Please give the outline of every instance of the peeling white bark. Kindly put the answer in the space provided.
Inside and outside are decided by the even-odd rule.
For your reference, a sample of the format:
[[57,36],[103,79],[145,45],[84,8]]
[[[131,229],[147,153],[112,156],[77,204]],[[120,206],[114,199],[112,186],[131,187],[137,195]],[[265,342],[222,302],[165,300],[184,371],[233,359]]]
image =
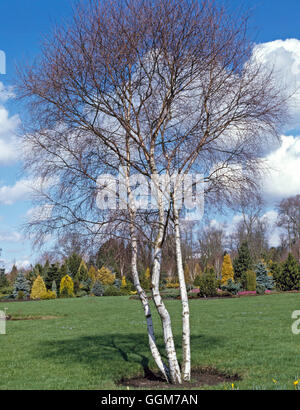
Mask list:
[[157,190],[157,203],[159,211],[159,224],[158,231],[154,246],[154,257],[151,282],[152,286],[152,293],[154,302],[162,323],[165,346],[168,360],[170,375],[170,382],[174,384],[181,384],[182,382],[181,374],[176,352],[172,328],[170,315],[164,304],[160,293],[159,286],[161,266],[162,250],[162,245],[165,221],[164,214],[162,193],[159,187],[159,183],[156,175],[154,175],[154,180]]
[[144,310],[147,326],[148,337],[150,350],[153,358],[158,368],[161,372],[166,381],[170,382],[169,372],[168,368],[163,361],[161,355],[157,346],[155,336],[153,322],[148,298],[146,293],[142,287],[140,283],[139,275],[137,267],[137,257],[138,253],[136,233],[135,222],[135,210],[134,210],[132,194],[129,181],[129,171],[128,166],[125,170],[125,176],[126,186],[129,198],[130,229],[132,252],[131,260],[132,274],[134,282],[135,287],[137,291]]
[[191,377],[191,359],[190,336],[190,317],[188,297],[185,279],[182,259],[181,242],[180,236],[179,217],[178,211],[176,205],[176,201],[173,201],[173,207],[174,225],[175,233],[176,255],[177,268],[180,288],[180,292],[182,305],[182,345],[183,355],[182,372],[182,376],[184,381],[190,381]]
[[164,339],[166,351],[168,359],[169,366],[170,378],[171,383],[178,384],[182,383],[180,370],[177,358],[172,329],[171,323],[171,319],[169,313],[164,304],[161,297],[159,289],[159,284],[161,261],[161,250],[160,246],[156,243],[154,254],[154,261],[152,275],[152,293],[154,302],[157,310],[161,319],[163,330]]
[[138,293],[140,299],[143,306],[144,312],[146,318],[148,335],[150,351],[154,359],[156,364],[166,380],[169,382],[169,370],[165,364],[162,359],[156,343],[153,324],[152,318],[151,311],[148,298],[146,293],[142,287],[140,283],[139,276],[137,268],[137,244],[134,231],[136,230],[133,224],[131,224],[131,234],[132,256],[132,261],[131,259],[132,267],[132,273],[135,287]]

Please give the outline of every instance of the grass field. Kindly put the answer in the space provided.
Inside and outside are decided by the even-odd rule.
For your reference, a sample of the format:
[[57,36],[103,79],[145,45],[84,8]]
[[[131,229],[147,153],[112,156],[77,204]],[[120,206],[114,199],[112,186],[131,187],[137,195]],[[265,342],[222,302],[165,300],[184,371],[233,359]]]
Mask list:
[[[0,389],[117,389],[116,381],[124,376],[128,377],[143,374],[143,366],[154,367],[149,354],[143,314],[139,301],[131,300],[126,297],[113,297],[87,298],[15,303],[0,303],[0,309],[8,308],[7,313],[15,317],[42,316],[58,317],[45,320],[24,320],[7,322],[7,335],[0,335]],[[235,388],[244,389],[294,389],[294,380],[300,378],[300,337],[291,333],[291,314],[293,310],[300,310],[300,294],[279,294],[264,296],[209,300],[190,300],[191,315],[193,366],[210,366],[229,373],[238,373],[243,379],[235,383]],[[181,357],[180,340],[181,323],[180,310],[180,301],[169,299],[166,303],[171,313],[179,357]],[[159,319],[155,316],[156,333],[160,344],[162,340]],[[212,388],[231,388],[230,384],[222,384]]]

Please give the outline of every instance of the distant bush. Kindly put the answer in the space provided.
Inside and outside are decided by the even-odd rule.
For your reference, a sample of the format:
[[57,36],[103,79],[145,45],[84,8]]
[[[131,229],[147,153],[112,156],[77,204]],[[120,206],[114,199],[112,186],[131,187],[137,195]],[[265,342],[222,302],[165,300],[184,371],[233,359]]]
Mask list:
[[179,283],[167,283],[165,286],[165,287],[170,289],[174,288],[176,289],[180,287]]
[[87,296],[89,294],[84,290],[79,290],[76,295],[76,297],[80,298],[81,297]]
[[121,285],[122,283],[120,279],[117,278],[113,284],[114,288],[115,286],[119,291],[121,287]]
[[266,289],[264,285],[260,284],[257,284],[256,291],[256,293],[260,295],[264,295]]
[[226,291],[233,295],[237,295],[240,290],[241,292],[242,288],[240,283],[236,283],[230,278],[225,285],[221,285],[221,289],[222,291]]
[[10,295],[12,296],[13,291],[13,287],[12,286],[8,286],[6,287],[2,287],[0,290],[0,297]]
[[203,274],[200,275],[199,273],[195,278],[193,285],[194,283],[194,287],[198,287],[197,288],[200,286],[200,282],[203,275]]
[[88,278],[88,279],[80,283],[78,293],[77,291],[77,296],[81,297],[80,296],[80,295],[89,294],[91,292],[92,284],[92,279]]
[[41,294],[40,297],[41,300],[45,300],[56,299],[56,294],[55,292],[50,290],[47,290]]
[[21,291],[18,291],[17,294],[17,298],[16,296],[17,300],[24,300],[24,299],[26,296],[25,292]]
[[[132,290],[132,283],[129,281],[127,281],[125,275],[122,278],[121,282],[121,286],[119,287],[117,286],[120,291],[122,295],[129,295]],[[142,280],[141,282],[141,286],[143,287]]]
[[103,296],[104,292],[104,288],[102,284],[99,280],[96,280],[92,288],[91,293],[94,296],[98,297]]
[[217,296],[217,288],[218,290],[220,284],[220,280],[216,279],[215,275],[212,273],[206,273],[200,278],[199,285],[199,297],[212,297]]
[[247,270],[242,276],[242,284],[245,290],[248,291],[255,291],[257,283],[256,282],[256,273],[252,270]]
[[105,288],[103,295],[104,296],[121,296],[122,294],[122,292],[114,286],[112,285],[110,285],[106,287]]

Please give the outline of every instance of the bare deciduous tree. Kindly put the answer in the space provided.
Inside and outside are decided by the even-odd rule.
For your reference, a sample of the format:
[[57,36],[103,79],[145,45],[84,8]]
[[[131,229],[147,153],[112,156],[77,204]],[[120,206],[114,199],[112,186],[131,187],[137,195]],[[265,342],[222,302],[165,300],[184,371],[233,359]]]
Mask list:
[[294,250],[297,257],[300,262],[300,194],[295,196],[284,199],[278,204],[277,208],[278,212],[278,216],[277,225],[283,229],[284,231],[282,239],[282,243],[286,243],[289,253]]
[[[262,166],[261,155],[269,140],[274,137],[283,114],[284,98],[274,84],[272,74],[261,67],[252,55],[252,45],[246,40],[246,19],[235,20],[213,1],[181,0],[128,0],[124,1],[92,0],[88,6],[80,5],[70,25],[56,31],[44,47],[39,61],[21,74],[20,93],[27,100],[31,115],[25,136],[27,170],[44,181],[36,199],[40,205],[51,206],[51,211],[31,222],[30,227],[41,237],[54,232],[58,234],[81,230],[81,236],[97,241],[106,234],[130,238],[132,253],[132,275],[147,318],[149,342],[153,357],[167,380],[175,384],[190,379],[191,371],[189,308],[182,259],[180,217],[185,210],[174,187],[166,194],[159,181],[159,174],[182,179],[190,172],[201,174],[207,204],[232,204],[244,190],[250,195],[257,185]],[[163,250],[167,230],[171,225],[174,232],[177,269],[181,290],[183,333],[182,340],[183,357],[182,370],[179,365],[173,335],[170,315],[162,299],[159,287]],[[168,362],[166,367],[156,345],[148,298],[141,286],[137,267],[138,247],[138,232],[151,240],[152,250],[151,284],[153,301],[161,319]],[[122,167],[127,204],[125,209],[120,206],[120,195],[115,208],[103,212],[96,208],[96,203],[99,192],[98,175],[106,171],[115,173]],[[137,174],[145,178],[145,185],[152,183],[156,189],[156,210],[143,212],[136,209],[130,177]]]

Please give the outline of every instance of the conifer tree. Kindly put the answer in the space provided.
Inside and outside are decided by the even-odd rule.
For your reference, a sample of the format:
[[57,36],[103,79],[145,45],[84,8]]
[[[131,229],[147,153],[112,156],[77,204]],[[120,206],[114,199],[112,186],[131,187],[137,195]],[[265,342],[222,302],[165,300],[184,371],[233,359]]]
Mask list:
[[33,284],[31,291],[30,298],[34,300],[37,299],[41,299],[42,297],[47,291],[43,278],[39,275],[38,275]]
[[75,252],[73,252],[69,257],[67,260],[68,272],[69,275],[74,279],[77,273],[79,268],[82,261],[82,259],[80,255],[79,255]]
[[244,278],[245,278],[244,281],[243,285],[246,291],[255,291],[257,286],[256,278],[256,274],[253,270],[249,270],[245,273]]
[[67,262],[64,262],[60,267],[60,277],[62,278],[67,275],[71,276],[70,275],[70,273],[68,267]]
[[48,259],[47,259],[44,266],[43,267],[43,271],[42,276],[45,282],[45,280],[46,276],[47,278],[48,271],[50,267],[50,263]]
[[284,290],[284,283],[282,283],[283,278],[282,275],[282,269],[283,267],[281,263],[272,261],[270,264],[270,272],[273,277],[274,280],[277,288],[281,290]]
[[267,273],[269,273],[267,268],[265,264],[261,261],[256,265],[255,271],[256,275],[256,280],[257,286],[261,287],[261,289],[266,290],[270,290],[274,288],[273,278]]
[[28,297],[30,293],[30,285],[29,283],[22,272],[19,272],[17,276],[14,284],[13,293],[14,298],[21,298]]
[[93,284],[96,280],[97,271],[95,267],[93,266],[94,265],[90,266],[88,273],[89,278],[91,279],[91,280]]
[[73,281],[74,283],[74,290],[75,294],[77,294],[80,288],[80,284],[87,281],[89,279],[88,274],[88,269],[83,259],[82,259],[77,272],[75,276]]
[[48,269],[44,280],[46,287],[49,290],[51,290],[53,281],[55,280],[57,288],[60,284],[60,282],[62,277],[62,273],[60,269],[58,264],[51,264],[51,265]]
[[285,291],[294,290],[299,290],[300,288],[300,274],[299,265],[297,261],[291,253],[289,253],[289,254],[282,266],[282,268],[278,275],[276,282],[281,290]]
[[103,266],[102,268],[97,271],[97,275],[96,276],[99,281],[104,285],[113,285],[113,284],[115,281],[115,275],[107,268]]
[[76,277],[77,280],[79,280],[79,282],[83,282],[87,280],[88,280],[89,276],[88,275],[88,269],[86,263],[82,260],[77,272]]
[[233,264],[234,272],[234,277],[235,281],[241,281],[242,277],[247,271],[252,269],[253,262],[251,257],[247,242],[243,241],[238,251],[238,255],[234,260]]
[[234,280],[234,272],[230,256],[230,254],[226,253],[224,256],[223,260],[222,269],[222,273],[221,284],[223,285],[227,284],[229,279]]
[[72,278],[68,275],[67,275],[63,277],[60,284],[60,297],[74,297],[74,284]]
[[34,269],[27,272],[25,276],[28,281],[29,281],[31,289],[32,287],[34,282],[38,276],[36,273],[36,272]]
[[7,276],[5,273],[5,269],[0,269],[0,288],[4,288],[9,286],[9,284]]
[[12,269],[9,275],[8,274],[8,279],[10,283],[10,284],[14,284],[15,281],[17,277],[18,273],[18,269],[17,269],[16,265],[13,265]]

